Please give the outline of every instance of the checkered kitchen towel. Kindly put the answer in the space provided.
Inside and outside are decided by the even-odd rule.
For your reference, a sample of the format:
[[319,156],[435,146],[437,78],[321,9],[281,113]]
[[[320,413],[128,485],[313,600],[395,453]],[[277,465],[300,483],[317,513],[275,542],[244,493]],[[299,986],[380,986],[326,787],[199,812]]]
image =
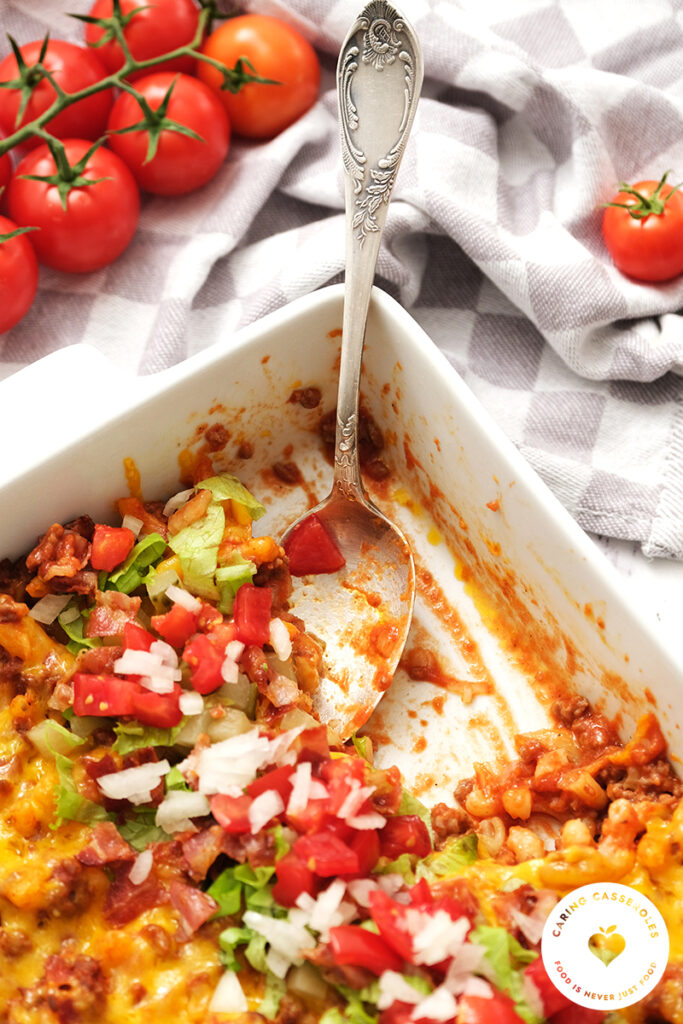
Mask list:
[[[683,558],[683,280],[655,287],[631,283],[612,268],[600,238],[601,206],[622,179],[657,177],[669,167],[676,181],[683,175],[683,10],[675,0],[404,0],[402,8],[424,44],[426,80],[418,114],[397,182],[378,268],[378,283],[392,293],[426,329],[502,427],[586,530],[639,542],[647,554]],[[335,55],[363,0],[254,0],[248,7],[295,22],[318,48],[325,68],[320,100],[304,118],[269,144],[234,144],[222,172],[205,189],[179,200],[146,199],[136,240],[117,264],[90,276],[70,276],[44,270],[38,300],[25,320],[0,340],[0,377],[58,347],[84,340],[133,372],[148,373],[165,368],[301,294],[341,278],[343,263],[343,193],[334,86]],[[78,40],[81,29],[65,12],[88,10],[88,0],[1,0],[0,28],[24,42],[50,32]]]

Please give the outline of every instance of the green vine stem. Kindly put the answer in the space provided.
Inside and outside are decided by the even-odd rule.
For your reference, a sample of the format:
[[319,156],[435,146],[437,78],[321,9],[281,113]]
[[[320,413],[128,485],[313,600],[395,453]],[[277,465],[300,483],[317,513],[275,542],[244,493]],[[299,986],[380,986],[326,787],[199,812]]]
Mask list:
[[[191,42],[167,52],[145,60],[137,60],[132,56],[124,35],[124,26],[135,11],[122,16],[119,0],[114,0],[112,18],[94,19],[86,15],[71,15],[79,20],[96,23],[105,28],[111,38],[116,38],[123,52],[124,62],[121,68],[89,86],[71,93],[65,92],[55,81],[50,71],[42,66],[40,60],[29,69],[33,77],[47,80],[56,91],[55,100],[43,113],[0,141],[0,156],[34,136],[40,136],[48,143],[58,168],[64,157],[63,147],[54,144],[59,141],[44,127],[49,121],[67,107],[80,100],[99,92],[116,87],[135,95],[140,103],[142,97],[126,78],[132,73],[156,66],[163,62],[186,55],[212,65],[223,75],[222,89],[235,93],[247,83],[278,84],[257,74],[250,62],[245,58],[240,58],[232,68],[202,53],[200,49],[206,29],[215,13],[211,4],[202,4],[196,34]],[[10,82],[0,82],[0,88],[16,88],[22,83],[15,79]],[[16,55],[19,46],[9,37]],[[67,177],[71,171],[64,167]]]

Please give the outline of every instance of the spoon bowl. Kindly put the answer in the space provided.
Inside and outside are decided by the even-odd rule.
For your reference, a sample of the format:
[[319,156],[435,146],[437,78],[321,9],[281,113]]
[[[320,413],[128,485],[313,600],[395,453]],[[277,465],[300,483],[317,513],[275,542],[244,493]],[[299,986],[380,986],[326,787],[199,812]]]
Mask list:
[[356,19],[341,49],[337,69],[337,89],[345,186],[346,226],[346,274],[337,413],[333,486],[328,497],[293,523],[282,538],[286,550],[295,530],[314,513],[345,563],[337,572],[316,572],[298,579],[289,608],[313,629],[323,648],[323,668],[320,685],[312,696],[314,711],[345,739],[366,722],[393,677],[408,635],[414,602],[415,574],[411,550],[401,531],[369,500],[362,483],[358,451],[359,394],[365,329],[380,241],[396,176],[414,117],[423,75],[421,50],[413,31],[404,19],[386,0],[371,0]]

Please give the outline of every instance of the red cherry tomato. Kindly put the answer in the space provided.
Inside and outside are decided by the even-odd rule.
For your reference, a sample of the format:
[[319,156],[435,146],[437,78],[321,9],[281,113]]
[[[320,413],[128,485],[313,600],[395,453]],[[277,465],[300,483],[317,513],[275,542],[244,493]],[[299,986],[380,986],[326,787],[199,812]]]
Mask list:
[[[0,189],[5,190],[0,193],[0,208],[3,208],[6,195],[6,188],[11,178],[13,171],[13,165],[11,156],[9,152],[0,156]],[[1,132],[0,134],[0,141],[5,137]]]
[[230,139],[230,128],[227,115],[220,101],[209,87],[188,75],[160,72],[136,81],[135,87],[154,111],[158,109],[171,86],[173,87],[166,113],[168,118],[194,131],[202,139],[197,139],[170,128],[161,131],[155,155],[148,162],[149,133],[145,130],[115,134],[122,129],[140,123],[144,115],[135,97],[123,92],[116,101],[108,123],[109,145],[129,167],[140,187],[151,193],[163,195],[180,195],[191,191],[207,183],[216,173],[222,164],[228,151]]
[[[42,61],[43,65],[65,92],[75,92],[94,84],[106,77],[106,69],[94,51],[63,40],[50,39]],[[113,101],[113,89],[108,89],[93,94],[69,106],[47,122],[45,128],[58,138],[80,138],[94,140],[104,133]],[[47,79],[37,80],[19,124],[17,118],[22,97],[19,89],[0,89],[0,129],[8,136],[18,128],[39,116],[53,104],[56,95],[55,90]],[[20,51],[27,65],[32,66],[38,62],[44,40],[37,40],[21,45]],[[8,81],[18,77],[17,59],[12,52],[0,64],[0,81]],[[25,150],[37,146],[43,140],[34,138],[24,143]]]
[[133,697],[135,685],[129,680],[111,675],[102,674],[94,675],[76,672],[73,678],[74,690],[73,705],[74,713],[79,716],[132,716],[134,706]]
[[285,542],[285,550],[288,557],[290,572],[295,576],[335,572],[345,565],[345,559],[318,516],[314,512],[296,526]]
[[[10,329],[26,314],[34,299],[38,283],[38,265],[35,253],[28,236],[38,232],[26,232],[0,242],[0,334]],[[17,229],[17,223],[0,215],[0,235],[9,234]]]
[[126,622],[123,627],[123,645],[124,649],[128,649],[149,651],[153,642],[155,641],[155,637],[141,626],[133,622]]
[[114,527],[96,523],[92,540],[91,561],[92,567],[98,571],[110,572],[124,561],[132,549],[135,543],[135,533],[126,527]]
[[173,647],[182,648],[196,631],[198,626],[199,615],[179,604],[174,604],[168,613],[151,617],[151,627]]
[[669,280],[683,273],[683,194],[666,184],[666,173],[659,182],[650,180],[641,181],[632,186],[624,185],[605,210],[602,228],[605,243],[615,265],[621,272],[637,280],[648,282],[660,282]]
[[[19,225],[37,225],[41,229],[32,233],[32,241],[39,261],[58,270],[76,273],[96,270],[114,261],[129,244],[136,230],[140,208],[139,192],[132,174],[118,156],[101,146],[89,157],[82,177],[96,183],[76,186],[69,191],[64,210],[56,184],[22,178],[21,175],[54,175],[56,171],[55,161],[47,145],[43,144],[30,152],[19,164],[9,186],[8,203],[10,215]],[[85,155],[91,144],[83,139],[65,140],[65,151],[70,164],[74,165]]]
[[400,815],[387,819],[386,826],[382,830],[380,842],[382,855],[393,861],[404,853],[413,854],[420,858],[426,857],[432,850],[432,845],[428,830],[424,822],[416,815]]
[[[132,55],[138,61],[148,60],[192,42],[198,29],[199,7],[191,0],[119,0],[123,16],[128,15],[137,8],[139,9],[130,19],[124,29],[124,37]],[[118,42],[112,38],[95,49],[109,73],[116,71],[124,64],[124,55]],[[129,76],[133,80],[160,69],[190,73],[195,70],[195,57],[185,56],[150,66]],[[111,17],[113,7],[112,0],[96,0],[89,12],[91,17],[102,18]],[[84,38],[91,47],[102,38],[104,31],[99,25],[87,24]]]
[[191,668],[191,682],[194,689],[201,694],[206,695],[216,690],[223,684],[222,667],[225,655],[207,634],[198,634],[184,647],[182,658]]
[[266,15],[248,14],[227,20],[208,37],[202,52],[232,69],[240,58],[247,58],[259,76],[280,83],[271,85],[248,82],[236,95],[220,88],[224,78],[220,71],[204,61],[198,60],[197,75],[217,92],[226,108],[234,133],[253,139],[271,138],[293,123],[312,106],[318,95],[320,80],[320,65],[313,47],[300,33],[283,21]]
[[182,693],[182,688],[176,683],[171,693],[163,694],[155,693],[134,682],[130,684],[133,690],[132,701],[133,705],[132,714],[141,724],[162,728],[171,728],[179,724],[182,719],[182,714],[179,704],[179,699]]
[[315,874],[320,877],[334,877],[338,875],[357,874],[359,867],[358,856],[352,848],[342,840],[330,829],[323,829],[316,834],[302,836],[297,839],[293,847],[294,851]]

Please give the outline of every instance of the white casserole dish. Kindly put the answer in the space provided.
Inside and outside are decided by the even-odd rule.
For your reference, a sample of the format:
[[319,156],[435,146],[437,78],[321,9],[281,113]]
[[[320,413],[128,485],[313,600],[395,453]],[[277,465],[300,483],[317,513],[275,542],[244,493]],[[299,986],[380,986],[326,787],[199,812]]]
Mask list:
[[[409,645],[437,650],[440,669],[457,680],[490,677],[495,691],[464,704],[461,689],[411,679],[401,669],[368,726],[381,766],[397,763],[408,784],[428,804],[449,799],[457,781],[471,773],[473,762],[497,760],[513,750],[513,734],[548,725],[550,707],[557,694],[573,687],[610,716],[617,715],[625,739],[642,713],[655,710],[675,758],[683,755],[678,719],[683,701],[683,675],[648,622],[624,600],[616,573],[492,421],[442,355],[404,309],[375,288],[368,322],[363,385],[364,404],[385,433],[386,457],[392,468],[389,489],[368,487],[379,504],[400,523],[414,547],[421,584]],[[146,499],[164,498],[179,488],[178,454],[188,445],[201,443],[205,426],[220,421],[232,434],[217,468],[234,471],[271,508],[257,531],[278,533],[313,500],[327,493],[332,473],[316,434],[320,413],[334,407],[343,288],[333,285],[293,303],[221,343],[156,376],[128,379],[88,345],[63,349],[0,383],[0,424],[4,438],[23,437],[3,444],[0,495],[0,556],[19,557],[53,521],[65,522],[86,511],[97,519],[114,521],[113,500],[127,492],[123,458],[135,459]],[[294,460],[303,472],[307,488],[279,483],[268,467],[283,459]],[[288,400],[294,387],[320,386],[322,405],[310,411]],[[55,382],[77,382],[77,394],[55,414]],[[254,443],[254,456],[246,461],[235,454],[244,439]]]

